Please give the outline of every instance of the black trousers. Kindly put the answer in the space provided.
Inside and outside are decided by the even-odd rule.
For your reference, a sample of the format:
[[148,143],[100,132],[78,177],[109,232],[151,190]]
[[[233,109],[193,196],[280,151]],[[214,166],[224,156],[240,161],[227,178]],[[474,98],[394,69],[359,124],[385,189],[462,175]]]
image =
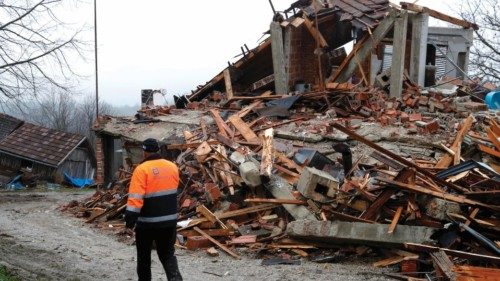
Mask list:
[[137,272],[139,277],[139,281],[147,280],[151,280],[151,253],[153,242],[154,241],[156,245],[156,248],[159,259],[163,266],[166,272],[168,272],[168,260],[173,257],[175,252],[175,249],[174,245],[176,240],[176,226],[172,227],[160,228],[156,229],[138,228],[135,229],[136,237],[137,259]]

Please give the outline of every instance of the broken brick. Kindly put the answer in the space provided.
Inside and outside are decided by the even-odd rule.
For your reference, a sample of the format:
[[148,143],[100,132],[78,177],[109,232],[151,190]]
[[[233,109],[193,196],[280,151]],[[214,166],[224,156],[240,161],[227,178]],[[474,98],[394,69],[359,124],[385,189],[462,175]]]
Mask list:
[[206,238],[202,236],[190,236],[188,237],[185,245],[188,250],[196,250],[202,248],[208,248],[212,246],[212,242]]
[[421,121],[422,119],[422,115],[419,113],[413,113],[409,115],[409,120],[410,122]]

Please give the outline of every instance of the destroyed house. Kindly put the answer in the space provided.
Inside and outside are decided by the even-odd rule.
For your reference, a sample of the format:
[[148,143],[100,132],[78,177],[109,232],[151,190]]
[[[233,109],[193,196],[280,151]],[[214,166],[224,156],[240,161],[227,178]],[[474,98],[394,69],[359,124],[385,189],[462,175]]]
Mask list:
[[164,146],[173,143],[178,143],[184,139],[183,132],[192,130],[200,124],[200,119],[202,119],[208,124],[212,124],[213,120],[202,111],[188,111],[172,109],[167,116],[156,116],[152,118],[145,116],[137,118],[141,112],[158,115],[157,108],[153,114],[147,109],[141,109],[136,117],[114,117],[108,116],[100,118],[99,126],[94,128],[97,137],[96,146],[96,155],[98,166],[98,170],[96,176],[96,183],[107,183],[111,182],[115,179],[117,174],[121,169],[129,170],[142,161],[143,157],[142,142],[148,138],[154,138],[159,140],[163,144],[162,148],[162,152],[166,158],[170,159],[174,156],[169,155]]
[[[400,97],[404,78],[409,78],[412,82],[421,86],[432,86],[443,77],[462,78],[466,77],[469,53],[473,38],[473,29],[478,29],[476,25],[441,13],[428,8],[404,2],[398,7],[386,0],[332,0],[324,1],[314,0],[306,1],[302,0],[294,3],[289,8],[275,16],[269,31],[270,36],[253,50],[242,48],[242,57],[212,79],[204,85],[199,87],[188,97],[189,101],[199,101],[215,91],[229,92],[229,100],[235,92],[240,96],[250,95],[267,90],[274,90],[276,94],[287,94],[291,92],[305,92],[316,90],[334,89],[339,83],[350,82],[367,86],[373,85],[387,87],[391,86],[391,96]],[[455,24],[458,28],[429,27],[429,17]]]
[[[21,121],[14,129],[0,141],[0,168],[16,172],[23,168],[31,169],[34,174],[37,174],[45,178],[61,177],[65,173],[72,177],[79,178],[87,178],[92,179],[95,171],[95,159],[92,148],[87,139],[83,136],[51,129]],[[12,118],[1,118],[2,133],[7,126],[13,127],[11,122]]]

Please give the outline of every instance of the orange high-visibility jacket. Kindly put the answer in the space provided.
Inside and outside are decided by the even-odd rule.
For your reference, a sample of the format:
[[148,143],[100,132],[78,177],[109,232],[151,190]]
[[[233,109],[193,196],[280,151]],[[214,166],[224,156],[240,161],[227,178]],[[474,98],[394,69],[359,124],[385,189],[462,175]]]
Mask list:
[[152,157],[152,159],[147,159],[134,170],[129,188],[127,206],[126,211],[139,214],[137,221],[137,227],[156,227],[175,226],[177,219],[177,190],[179,182],[179,174],[178,167],[173,163],[164,159],[157,159],[160,157]]

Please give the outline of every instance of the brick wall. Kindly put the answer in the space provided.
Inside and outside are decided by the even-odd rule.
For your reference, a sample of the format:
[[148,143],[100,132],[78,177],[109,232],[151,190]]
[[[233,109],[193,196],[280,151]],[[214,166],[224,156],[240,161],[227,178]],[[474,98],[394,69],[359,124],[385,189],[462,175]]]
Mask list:
[[317,57],[314,53],[316,46],[316,42],[307,29],[303,25],[298,28],[292,28],[290,55],[289,70],[289,85],[293,90],[293,87],[297,81],[303,81],[306,83],[315,85],[319,83],[318,70],[318,62]]
[[96,139],[95,148],[95,152],[97,164],[96,171],[96,176],[95,178],[96,184],[104,184],[104,163],[103,142],[101,136],[97,136]]

